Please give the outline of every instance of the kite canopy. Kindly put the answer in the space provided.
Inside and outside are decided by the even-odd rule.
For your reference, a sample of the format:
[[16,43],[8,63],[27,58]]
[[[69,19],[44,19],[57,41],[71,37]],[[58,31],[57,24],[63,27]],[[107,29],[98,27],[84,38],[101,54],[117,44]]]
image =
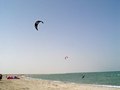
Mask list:
[[38,32],[38,25],[40,22],[43,23],[45,22],[39,20],[35,22],[35,27]]
[[66,61],[68,58],[68,56],[66,56],[65,59]]

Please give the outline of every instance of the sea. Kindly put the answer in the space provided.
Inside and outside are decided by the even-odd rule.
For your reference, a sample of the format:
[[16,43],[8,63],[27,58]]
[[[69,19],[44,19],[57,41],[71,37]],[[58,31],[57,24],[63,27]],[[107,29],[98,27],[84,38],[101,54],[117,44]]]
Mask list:
[[40,79],[47,80],[58,81],[68,83],[84,84],[91,84],[100,86],[111,87],[120,88],[120,71],[115,71],[113,72],[94,72],[78,73],[72,73],[56,74],[30,74],[26,76],[28,76],[35,79]]

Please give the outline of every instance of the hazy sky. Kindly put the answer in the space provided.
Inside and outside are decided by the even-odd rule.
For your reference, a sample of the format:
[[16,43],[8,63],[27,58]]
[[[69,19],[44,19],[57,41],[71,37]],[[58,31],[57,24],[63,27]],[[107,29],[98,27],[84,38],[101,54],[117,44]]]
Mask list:
[[[120,71],[120,0],[0,0],[0,73],[61,73],[76,72],[80,72],[109,71]],[[34,24],[36,20],[40,20],[44,21],[44,24],[40,23],[39,26],[39,31],[35,31]],[[65,56],[69,56],[68,60],[64,60]]]

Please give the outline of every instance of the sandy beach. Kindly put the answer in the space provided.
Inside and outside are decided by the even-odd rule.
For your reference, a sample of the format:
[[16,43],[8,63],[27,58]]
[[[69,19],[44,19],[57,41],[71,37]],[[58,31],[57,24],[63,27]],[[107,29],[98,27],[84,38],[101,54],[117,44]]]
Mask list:
[[0,81],[0,90],[120,90],[120,88],[116,88],[106,87],[91,85],[75,84],[69,83],[57,82],[45,80],[39,80],[31,79],[24,77],[25,78],[18,79],[6,80],[8,79],[4,78]]

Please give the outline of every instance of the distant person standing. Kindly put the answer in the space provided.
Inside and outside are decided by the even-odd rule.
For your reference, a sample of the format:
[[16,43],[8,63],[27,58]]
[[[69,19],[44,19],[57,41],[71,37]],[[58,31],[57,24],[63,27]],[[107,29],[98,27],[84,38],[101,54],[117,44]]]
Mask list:
[[2,74],[0,74],[0,81],[2,78]]

